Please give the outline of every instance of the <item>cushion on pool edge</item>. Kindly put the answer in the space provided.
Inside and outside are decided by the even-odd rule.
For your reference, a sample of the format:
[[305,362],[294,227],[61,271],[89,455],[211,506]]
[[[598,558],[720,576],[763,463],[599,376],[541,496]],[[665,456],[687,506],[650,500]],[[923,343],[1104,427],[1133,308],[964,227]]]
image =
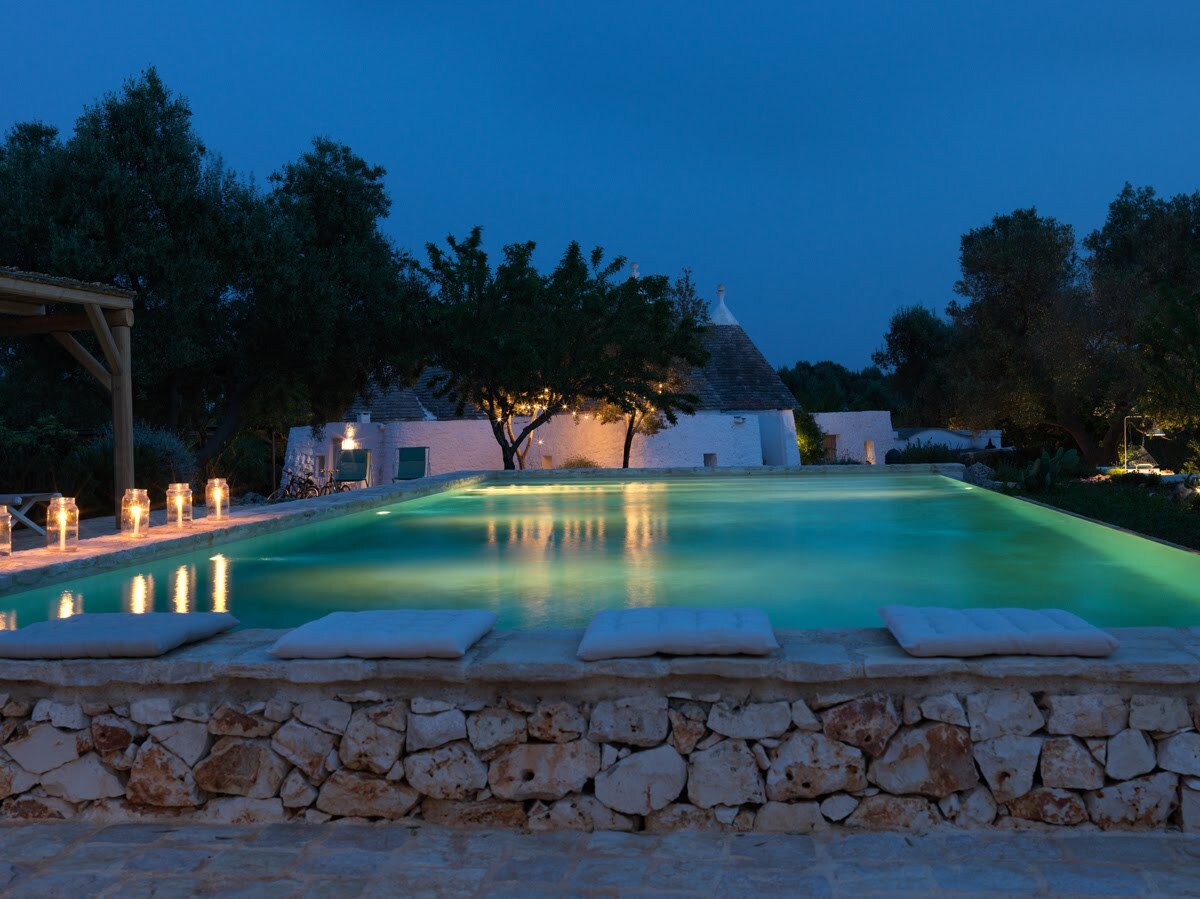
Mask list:
[[280,658],[296,659],[369,658],[414,659],[423,658],[459,658],[494,627],[498,617],[495,612],[483,610],[431,610],[399,609],[352,612],[336,612],[298,627],[282,637],[269,649],[270,653]]
[[891,605],[879,609],[879,613],[902,648],[911,655],[920,657],[943,656],[1019,655],[1105,657],[1115,651],[1119,644],[1113,636],[1095,627],[1072,613],[1057,609],[993,608],[961,609]]
[[696,608],[666,607],[601,611],[592,618],[578,648],[576,656],[585,661],[619,658],[643,657],[660,653],[672,655],[765,655],[779,648],[768,617],[763,610],[751,608]]
[[234,627],[240,622],[228,613],[203,612],[191,613],[86,613],[66,618],[37,622],[12,632],[0,632],[0,658],[17,659],[125,658],[139,658],[159,656],[181,645],[210,637]]

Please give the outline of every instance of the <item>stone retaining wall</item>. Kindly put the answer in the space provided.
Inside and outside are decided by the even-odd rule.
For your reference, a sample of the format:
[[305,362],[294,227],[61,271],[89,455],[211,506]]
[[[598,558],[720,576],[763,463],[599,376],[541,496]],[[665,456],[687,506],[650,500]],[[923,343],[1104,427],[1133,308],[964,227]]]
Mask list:
[[220,823],[420,818],[446,824],[604,830],[718,829],[805,832],[835,828],[922,830],[938,827],[1200,828],[1200,695],[1193,685],[1039,693],[1024,689],[953,689],[915,680],[901,689],[881,684],[845,691],[829,683],[816,689],[781,683],[764,688],[778,699],[676,689],[615,689],[585,699],[567,686],[480,688],[453,696],[435,688],[424,694],[383,682],[337,686],[223,682],[179,687],[66,689],[0,682],[0,817],[7,819],[139,820],[178,817]]

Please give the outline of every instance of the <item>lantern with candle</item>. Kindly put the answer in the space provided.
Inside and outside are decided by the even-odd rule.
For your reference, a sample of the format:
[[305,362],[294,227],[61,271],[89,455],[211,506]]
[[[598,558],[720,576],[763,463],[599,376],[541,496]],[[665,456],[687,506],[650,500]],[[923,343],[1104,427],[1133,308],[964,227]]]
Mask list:
[[143,489],[130,488],[125,491],[122,500],[121,509],[120,532],[123,536],[133,539],[140,539],[147,536],[150,524],[149,519],[150,504],[147,491]]
[[206,490],[206,516],[215,520],[222,520],[228,515],[229,490],[226,480],[222,478],[210,478],[207,483]]
[[0,505],[0,558],[9,557],[12,552],[12,516],[8,511],[6,505]]
[[73,552],[78,550],[78,534],[79,512],[75,499],[68,497],[55,497],[49,502],[46,529],[47,547],[52,550],[62,552]]
[[191,526],[193,514],[193,504],[192,491],[189,483],[170,483],[167,492],[167,523],[169,527],[184,528]]

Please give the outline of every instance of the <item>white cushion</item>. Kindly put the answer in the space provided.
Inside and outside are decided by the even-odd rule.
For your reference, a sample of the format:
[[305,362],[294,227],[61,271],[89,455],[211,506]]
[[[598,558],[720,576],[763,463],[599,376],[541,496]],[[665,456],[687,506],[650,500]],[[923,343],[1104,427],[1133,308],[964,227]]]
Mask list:
[[889,630],[904,649],[913,656],[970,656],[1014,654],[1048,656],[1109,656],[1118,646],[1118,640],[1071,613],[1056,609],[1035,610],[1020,608],[981,608],[961,609],[891,605],[879,610]]
[[493,628],[497,620],[496,612],[481,610],[421,610],[403,609],[353,612],[336,612],[305,624],[283,636],[271,647],[270,652],[280,658],[326,659],[344,657],[409,659],[420,658],[458,658]]
[[716,608],[706,609],[666,607],[602,611],[593,618],[586,631],[577,652],[578,658],[589,661],[612,658],[644,657],[658,653],[676,655],[731,655],[736,654],[765,655],[779,648],[766,612],[750,608]]
[[183,644],[207,638],[236,626],[240,622],[231,614],[210,612],[188,613],[89,613],[35,623],[11,632],[0,632],[0,658],[29,659],[152,657],[161,655]]

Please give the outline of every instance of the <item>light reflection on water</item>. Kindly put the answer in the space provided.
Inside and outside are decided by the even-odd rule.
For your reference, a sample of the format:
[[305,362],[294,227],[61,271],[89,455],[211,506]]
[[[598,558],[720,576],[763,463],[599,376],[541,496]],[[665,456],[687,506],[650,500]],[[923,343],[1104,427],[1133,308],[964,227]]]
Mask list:
[[395,505],[385,517],[372,512],[224,545],[219,553],[200,552],[0,599],[0,629],[66,615],[87,611],[232,611],[247,627],[289,627],[338,609],[406,607],[495,609],[502,627],[583,626],[601,608],[655,605],[758,605],[781,627],[878,626],[877,607],[890,602],[960,606],[1026,605],[1066,607],[1102,625],[1200,625],[1200,557],[932,476],[868,477],[826,476],[806,478],[721,478],[655,482],[500,486],[460,491]]

